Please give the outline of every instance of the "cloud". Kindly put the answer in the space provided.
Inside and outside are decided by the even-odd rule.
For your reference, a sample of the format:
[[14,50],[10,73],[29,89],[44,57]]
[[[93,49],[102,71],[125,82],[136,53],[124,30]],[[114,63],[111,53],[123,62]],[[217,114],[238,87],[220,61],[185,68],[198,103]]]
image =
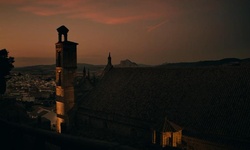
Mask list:
[[128,15],[115,16],[102,13],[98,12],[87,12],[89,13],[81,14],[75,14],[68,16],[71,18],[85,19],[89,19],[93,21],[102,23],[107,24],[121,24],[128,23],[140,20],[148,20],[156,18],[157,18],[161,17],[157,14],[151,13],[153,14],[148,13],[145,15],[142,14]]
[[150,32],[158,28],[163,25],[168,21],[166,20],[163,21],[153,26],[148,27],[147,31]]
[[[5,4],[6,5],[14,5],[21,11],[32,13],[36,15],[43,16],[49,16],[62,15],[68,18],[82,19],[86,19],[101,23],[108,24],[121,24],[133,22],[137,21],[160,20],[170,19],[178,16],[179,15],[194,16],[210,14],[212,12],[215,14],[222,11],[228,5],[223,1],[199,0],[158,0],[0,0],[0,3],[3,8]],[[234,0],[227,0],[232,1]]]
[[0,4],[12,4],[10,5],[14,4],[14,5],[18,4],[22,4],[28,1],[26,0],[10,0],[12,1],[8,0],[0,0]]
[[[85,19],[91,20],[97,22],[107,24],[121,24],[145,20],[154,20],[169,17],[169,15],[176,11],[170,4],[163,0],[118,0],[69,0],[45,0],[41,1],[37,0],[29,1],[31,0],[13,0],[10,4],[18,4],[18,10],[28,12],[41,16],[46,16],[63,15],[68,18]],[[4,1],[1,3],[7,4],[9,1]]]

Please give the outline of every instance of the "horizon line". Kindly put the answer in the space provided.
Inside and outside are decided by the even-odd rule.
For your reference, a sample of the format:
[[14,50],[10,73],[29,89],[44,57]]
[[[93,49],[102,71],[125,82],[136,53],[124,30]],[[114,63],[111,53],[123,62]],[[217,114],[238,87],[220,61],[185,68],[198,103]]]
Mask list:
[[[139,63],[134,62],[137,64],[140,65],[154,66],[166,64],[181,63],[195,63],[207,61],[218,61],[228,59],[237,59],[241,60],[250,59],[250,57],[243,58],[231,57],[224,57],[226,58],[216,59],[208,59],[192,61],[186,61],[170,62],[165,62],[158,64],[153,64]],[[14,68],[30,67],[35,66],[42,66],[55,65],[55,63],[43,63],[45,62],[41,63],[31,64],[30,63],[28,64],[18,65],[16,67],[14,63]],[[101,64],[92,63],[80,62],[76,63],[79,64],[91,65],[98,66],[103,66],[107,65],[105,63]],[[20,58],[29,58],[33,59],[38,58],[45,58],[47,57],[17,57]],[[117,64],[113,64],[115,65],[119,65],[119,63]],[[47,58],[48,59],[52,59],[52,56],[51,58]]]

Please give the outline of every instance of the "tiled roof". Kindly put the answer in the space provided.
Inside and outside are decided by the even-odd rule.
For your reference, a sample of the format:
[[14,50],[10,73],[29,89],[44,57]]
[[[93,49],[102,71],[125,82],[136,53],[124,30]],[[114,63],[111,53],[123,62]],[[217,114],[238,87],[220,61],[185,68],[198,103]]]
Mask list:
[[250,133],[250,84],[250,67],[246,66],[226,66],[222,67],[183,68],[114,68],[109,71],[98,84],[83,101],[81,107],[103,112],[117,114],[123,116],[152,122],[159,123],[167,116],[169,120],[174,122],[184,128],[188,128],[206,132],[225,135],[229,135],[245,137],[249,137]]
[[183,129],[178,125],[170,121],[166,118],[164,118],[163,122],[159,124],[157,128],[156,129],[157,131],[162,132],[177,132]]

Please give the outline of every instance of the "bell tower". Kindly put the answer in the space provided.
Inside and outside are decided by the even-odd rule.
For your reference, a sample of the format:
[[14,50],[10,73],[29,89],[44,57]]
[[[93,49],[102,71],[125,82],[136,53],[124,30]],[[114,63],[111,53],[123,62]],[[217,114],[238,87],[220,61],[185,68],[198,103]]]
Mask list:
[[58,28],[57,27],[58,37],[58,42],[55,44],[56,48],[56,105],[57,121],[56,126],[57,132],[61,133],[63,129],[61,128],[68,127],[69,125],[69,117],[68,112],[73,108],[75,100],[74,99],[74,87],[73,82],[76,74],[77,64],[77,47],[78,43],[68,41],[68,37],[67,35],[69,30],[63,25]]

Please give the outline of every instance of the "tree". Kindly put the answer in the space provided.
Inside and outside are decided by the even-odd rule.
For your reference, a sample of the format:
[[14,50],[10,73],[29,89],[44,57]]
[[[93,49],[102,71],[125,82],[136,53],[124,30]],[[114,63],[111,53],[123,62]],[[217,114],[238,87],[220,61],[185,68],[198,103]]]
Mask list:
[[6,49],[2,49],[1,51],[0,49],[0,95],[4,94],[6,90],[6,82],[10,77],[9,78],[10,72],[14,67],[13,62],[14,64],[14,57],[9,57],[8,55],[8,51]]

